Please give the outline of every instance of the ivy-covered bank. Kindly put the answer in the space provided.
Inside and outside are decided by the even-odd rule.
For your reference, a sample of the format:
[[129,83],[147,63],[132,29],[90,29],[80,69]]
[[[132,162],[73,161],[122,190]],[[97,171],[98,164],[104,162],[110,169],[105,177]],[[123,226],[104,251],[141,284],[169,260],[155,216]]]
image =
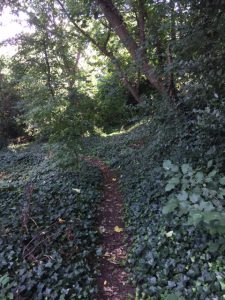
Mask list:
[[97,261],[96,254],[98,236],[95,226],[96,209],[99,203],[101,194],[100,190],[102,178],[100,171],[96,167],[90,166],[84,162],[74,170],[68,171],[61,169],[54,158],[53,153],[47,149],[47,145],[34,145],[10,149],[0,152],[0,276],[0,300],[15,299],[91,299],[96,291],[95,281]]
[[155,117],[130,130],[116,133],[94,141],[92,146],[95,150],[95,155],[104,158],[120,175],[120,183],[125,203],[125,217],[133,242],[129,257],[129,263],[132,275],[131,281],[137,288],[137,299],[165,299],[169,300],[194,299],[225,299],[225,259],[224,255],[225,245],[224,235],[225,231],[225,204],[224,199],[225,191],[224,187],[225,183],[223,163],[223,139],[218,139],[219,132],[211,127],[209,133],[207,125],[201,127],[196,120],[189,120],[185,116],[174,118],[168,110],[161,118]]
[[0,174],[0,231],[0,300],[21,298],[28,299],[94,299],[97,289],[95,279],[98,272],[98,262],[97,257],[102,251],[98,244],[98,235],[95,224],[97,211],[100,203],[102,175],[99,169],[82,160],[83,154],[95,156],[105,161],[118,174],[125,207],[124,215],[132,242],[128,260],[132,282],[136,290],[136,300],[178,300],[182,299],[219,300],[225,298],[225,209],[224,143],[222,138],[223,128],[211,127],[204,120],[192,119],[184,115],[176,118],[167,110],[158,117],[143,121],[129,129],[109,135],[85,138],[83,145],[87,152],[82,154],[79,165],[75,168],[61,168],[54,154],[58,151],[50,151],[47,145],[34,144],[29,146],[9,148],[0,152],[1,169]]

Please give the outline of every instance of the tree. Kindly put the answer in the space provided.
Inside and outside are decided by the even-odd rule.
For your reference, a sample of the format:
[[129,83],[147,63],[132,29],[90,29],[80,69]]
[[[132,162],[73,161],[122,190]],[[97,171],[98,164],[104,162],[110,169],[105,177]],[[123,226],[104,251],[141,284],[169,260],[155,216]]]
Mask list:
[[105,26],[107,31],[105,41],[102,43],[92,37],[91,35],[75,22],[74,18],[68,13],[62,1],[58,0],[56,0],[58,4],[59,4],[63,11],[71,22],[75,27],[75,29],[85,37],[88,41],[92,43],[93,46],[97,48],[100,52],[102,54],[111,60],[111,61],[114,65],[118,75],[124,85],[127,89],[132,95],[137,104],[141,102],[138,92],[132,84],[127,77],[125,72],[123,70],[120,65],[120,62],[118,58],[116,58],[112,51],[111,51],[107,49],[107,45],[109,41],[111,33],[111,27],[107,28],[107,26]]
[[19,101],[19,97],[17,93],[16,92],[15,88],[7,79],[4,75],[0,73],[0,148],[6,145],[8,140],[14,138],[15,138],[22,132],[22,128],[18,126],[16,121],[16,117],[18,117],[19,111],[17,106]]
[[[157,78],[156,71],[152,65],[148,63],[147,59],[144,54],[142,50],[145,46],[142,44],[138,45],[134,39],[129,32],[122,16],[111,0],[97,0],[97,3],[101,8],[105,16],[109,23],[120,39],[123,44],[126,48],[132,57],[134,61],[138,64],[140,64],[140,68],[147,78],[152,85],[162,95],[166,95],[166,90],[160,78]],[[143,20],[143,16],[141,21],[142,27],[144,26]],[[143,28],[140,30],[144,33],[145,29]],[[140,59],[140,54],[144,55]],[[140,9],[142,10],[143,8],[141,5]],[[141,42],[144,42],[142,38]]]

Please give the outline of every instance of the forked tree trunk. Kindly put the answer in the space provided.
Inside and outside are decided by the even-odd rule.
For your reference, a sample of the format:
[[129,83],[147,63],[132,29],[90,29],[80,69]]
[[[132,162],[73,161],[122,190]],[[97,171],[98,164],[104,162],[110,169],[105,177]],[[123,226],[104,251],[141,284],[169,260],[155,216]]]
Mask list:
[[162,95],[166,95],[167,93],[166,89],[161,81],[156,74],[154,67],[147,61],[146,57],[140,57],[141,50],[138,45],[130,34],[124,22],[123,18],[111,0],[96,0],[97,3],[101,8],[105,16],[109,23],[124,45],[132,57],[135,62],[139,65],[141,70],[145,75],[149,81],[152,86]]

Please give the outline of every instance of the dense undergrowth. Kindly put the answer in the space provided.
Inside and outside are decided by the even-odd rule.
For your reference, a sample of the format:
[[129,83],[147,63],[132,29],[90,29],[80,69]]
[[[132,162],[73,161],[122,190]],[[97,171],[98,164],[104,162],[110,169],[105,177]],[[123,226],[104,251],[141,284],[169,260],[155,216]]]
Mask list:
[[17,299],[90,299],[96,292],[95,278],[97,270],[96,252],[98,237],[95,225],[96,210],[101,196],[101,173],[97,168],[89,166],[84,162],[74,170],[69,171],[61,168],[46,146],[34,144],[30,146],[2,150],[0,154],[0,210],[0,300]]
[[[137,299],[223,299],[225,295],[225,260],[224,256],[225,244],[224,238],[225,228],[224,196],[225,192],[223,127],[218,129],[215,123],[210,127],[206,120],[178,112],[174,115],[173,110],[163,109],[154,118],[146,119],[129,129],[103,136],[89,137],[84,139],[85,153],[102,159],[118,172],[125,205],[125,219],[132,241],[128,261],[132,282],[136,289]],[[102,177],[99,170],[81,161],[74,170],[62,169],[46,145],[33,144],[24,148],[10,148],[1,152],[0,194],[1,206],[0,270],[1,274],[0,282],[1,286],[0,299],[13,299],[19,295],[27,299],[93,299],[97,290],[95,280],[98,269],[96,256],[98,253],[98,235],[95,229],[96,211],[100,202]]]
[[[10,14],[21,22],[20,15],[24,17],[25,27],[33,29],[0,42],[0,51],[12,46],[17,49],[13,56],[4,55],[0,57],[0,286],[0,300],[15,299],[92,299],[96,293],[95,278],[98,269],[96,255],[102,253],[97,243],[98,235],[95,227],[96,211],[100,201],[102,176],[97,169],[78,159],[88,155],[96,156],[106,162],[119,173],[122,192],[124,196],[126,223],[133,241],[129,257],[131,279],[137,290],[137,299],[192,299],[209,300],[225,299],[225,240],[225,161],[224,156],[225,138],[225,57],[224,53],[225,27],[224,1],[181,0],[83,1],[56,0],[40,1],[10,1],[2,0],[0,8],[0,17],[9,18]],[[32,140],[37,143],[23,148],[2,149],[13,140],[17,142]],[[126,128],[121,132],[94,137],[97,132],[111,132],[120,128]],[[38,145],[38,141],[55,144],[53,153],[46,145]]]
[[150,120],[147,120],[125,132],[120,132],[94,140],[91,147],[96,156],[106,160],[112,168],[116,169],[120,175],[120,182],[125,202],[125,217],[133,242],[129,257],[129,262],[132,282],[137,288],[137,299],[224,299],[225,292],[224,223],[224,162],[223,152],[224,144],[221,133],[215,126],[203,126],[192,116],[178,114],[174,117],[174,111],[166,110]]

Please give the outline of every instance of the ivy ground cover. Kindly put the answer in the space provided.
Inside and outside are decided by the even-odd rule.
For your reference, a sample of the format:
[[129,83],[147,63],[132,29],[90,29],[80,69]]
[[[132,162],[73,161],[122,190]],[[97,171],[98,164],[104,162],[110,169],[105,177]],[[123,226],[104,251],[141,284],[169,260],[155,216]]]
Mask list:
[[96,250],[98,237],[95,227],[95,220],[96,210],[101,197],[100,184],[102,179],[100,171],[84,162],[74,170],[66,171],[60,168],[48,150],[44,145],[33,145],[23,149],[12,148],[0,152],[0,281],[0,300],[15,299],[92,299],[96,291],[95,278],[97,270]]
[[[154,119],[133,129],[106,136],[93,141],[90,149],[95,149],[95,154],[105,160],[119,173],[121,189],[125,200],[125,217],[133,242],[129,257],[130,272],[132,273],[132,282],[137,288],[136,295],[137,299],[155,300],[160,299],[174,300],[187,299],[217,300],[225,298],[225,276],[224,207],[223,187],[224,181],[224,175],[216,168],[220,166],[223,155],[220,151],[221,144],[216,147],[212,140],[204,138],[204,132],[194,128],[190,131],[189,123],[182,120],[164,120]],[[176,202],[175,206],[171,207],[171,202]],[[176,168],[168,175],[172,167]]]

